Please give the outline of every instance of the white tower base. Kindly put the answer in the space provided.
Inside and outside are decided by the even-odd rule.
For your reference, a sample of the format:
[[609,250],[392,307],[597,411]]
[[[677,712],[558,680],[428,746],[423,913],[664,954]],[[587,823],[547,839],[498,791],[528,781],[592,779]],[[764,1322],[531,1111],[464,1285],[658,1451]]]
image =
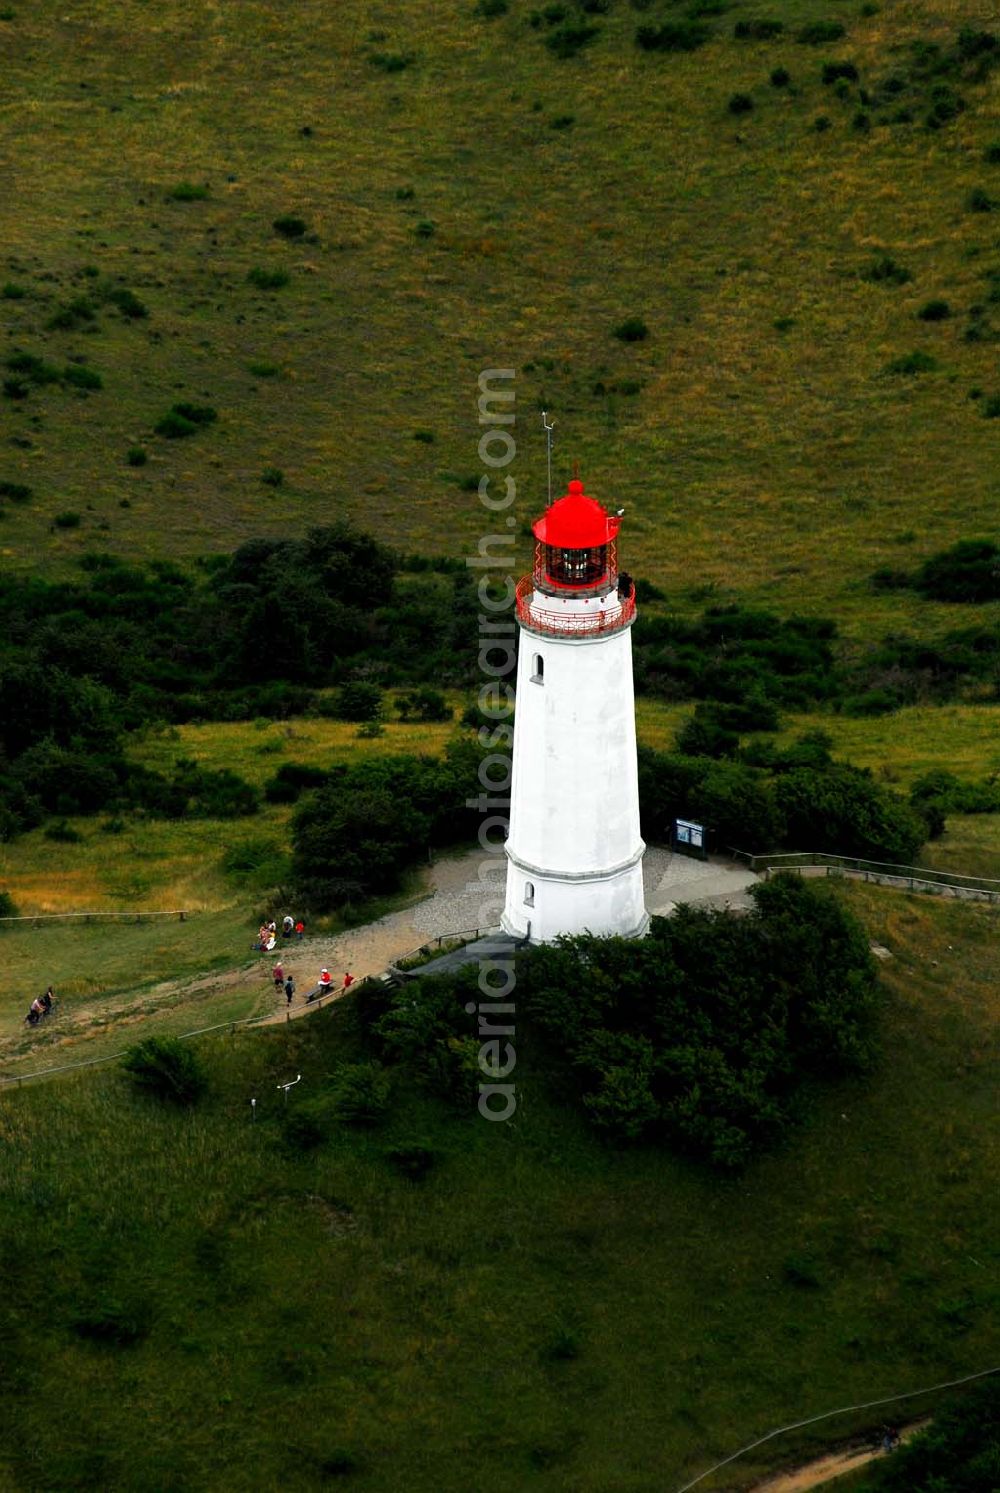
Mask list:
[[546,943],[564,935],[583,934],[643,937],[649,928],[649,917],[644,906],[642,866],[643,845],[633,862],[599,875],[585,873],[557,875],[519,860],[508,848],[508,880],[514,885],[533,884],[533,905],[525,904],[522,897],[519,906],[509,898],[500,924],[505,931],[518,939],[534,943]]
[[623,603],[615,589],[585,598],[556,596],[535,590],[519,598],[520,642],[516,698],[506,899],[500,926],[511,936],[539,944],[570,934],[642,936],[648,929],[642,878],[643,841],[640,836],[630,625],[635,603]]

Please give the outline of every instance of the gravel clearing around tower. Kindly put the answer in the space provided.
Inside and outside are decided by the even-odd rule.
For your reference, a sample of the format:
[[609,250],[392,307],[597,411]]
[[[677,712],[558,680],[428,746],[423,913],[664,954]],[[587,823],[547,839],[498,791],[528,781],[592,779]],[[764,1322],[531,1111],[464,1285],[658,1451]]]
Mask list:
[[[288,945],[282,950],[285,967],[294,971],[297,987],[292,1014],[302,1009],[305,995],[312,989],[323,966],[330,969],[336,989],[348,969],[356,979],[383,972],[387,966],[437,937],[498,927],[504,887],[506,859],[475,850],[437,860],[427,873],[428,894],[423,900],[351,931],[328,937],[318,936]],[[667,914],[682,901],[743,909],[752,905],[746,891],[758,878],[754,874],[723,859],[701,861],[658,847],[647,847],[643,863],[646,904],[650,914]],[[285,1001],[275,999],[276,1017],[284,1019]],[[481,863],[492,867],[482,884],[478,873]]]

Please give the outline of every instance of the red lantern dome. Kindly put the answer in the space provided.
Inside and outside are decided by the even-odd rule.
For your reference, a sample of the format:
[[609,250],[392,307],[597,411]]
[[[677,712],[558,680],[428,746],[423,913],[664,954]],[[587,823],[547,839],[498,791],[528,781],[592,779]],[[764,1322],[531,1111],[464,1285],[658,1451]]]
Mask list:
[[534,580],[538,589],[556,594],[569,592],[594,594],[611,590],[617,583],[616,538],[620,525],[620,517],[610,515],[598,501],[585,493],[582,482],[575,478],[569,484],[567,493],[550,506],[531,528],[537,541]]
[[610,516],[598,501],[585,494],[582,481],[575,479],[569,482],[567,493],[555,502],[532,526],[535,537],[542,543],[554,548],[580,550],[606,545],[617,536],[620,525],[618,517]]

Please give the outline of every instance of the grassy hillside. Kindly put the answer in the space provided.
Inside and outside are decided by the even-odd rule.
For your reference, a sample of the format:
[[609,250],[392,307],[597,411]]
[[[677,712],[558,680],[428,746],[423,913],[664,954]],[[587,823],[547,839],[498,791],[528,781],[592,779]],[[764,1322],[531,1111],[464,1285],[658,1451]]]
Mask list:
[[[999,1156],[991,1114],[996,1048],[997,938],[992,910],[932,903],[855,886],[841,892],[887,947],[886,1059],[872,1084],[844,1085],[814,1102],[789,1147],[726,1183],[650,1150],[609,1154],[548,1092],[544,1063],[519,1042],[521,1109],[511,1128],[449,1117],[406,1085],[380,1131],[343,1131],[308,1153],[283,1141],[280,1081],[302,1071],[306,1097],[354,1050],[347,1006],[273,1032],[206,1042],[213,1092],[191,1115],[166,1113],[129,1095],[115,1071],[0,1096],[0,1249],[4,1262],[0,1487],[311,1487],[353,1467],[351,1487],[467,1490],[488,1477],[518,1489],[670,1489],[767,1428],[849,1400],[912,1387],[994,1361],[996,1229],[983,1199],[995,1197]],[[400,1178],[386,1153],[417,1138],[433,1148],[438,1162],[423,1184]],[[770,1458],[789,1458],[821,1443],[821,1437],[768,1448]],[[249,1097],[259,1096],[259,1120],[251,1126]]]
[[[0,479],[32,487],[29,503],[4,503],[3,562],[57,568],[85,547],[188,556],[344,513],[405,547],[454,552],[479,538],[484,512],[462,480],[477,473],[476,377],[483,366],[518,368],[520,513],[526,518],[542,502],[541,406],[556,414],[558,476],[578,457],[595,493],[628,506],[627,562],[682,601],[698,586],[829,614],[866,636],[909,618],[929,631],[954,615],[898,594],[870,596],[863,582],[875,566],[910,562],[988,524],[1000,425],[982,414],[997,385],[994,335],[998,216],[982,209],[1000,196],[1000,168],[983,157],[996,132],[997,78],[988,58],[950,65],[959,31],[996,19],[986,0],[901,0],[890,7],[794,0],[777,7],[785,32],[770,41],[736,39],[733,26],[770,15],[759,3],[700,6],[700,21],[662,0],[637,10],[620,0],[552,20],[515,0],[499,15],[465,0],[409,0],[398,6],[192,4],[166,14],[123,0],[68,16],[50,0],[18,0],[1,22],[12,201],[2,258],[4,349],[29,351],[64,377],[1,400]],[[152,428],[176,401],[213,406],[219,419],[188,439],[163,439]],[[692,52],[642,51],[635,31],[668,22],[706,28]],[[817,46],[797,40],[802,26],[839,21],[844,38]],[[887,254],[912,278],[871,283],[860,273]],[[574,56],[561,57],[550,43],[579,24],[595,28]],[[892,360],[917,352],[934,361],[926,372],[887,373]],[[928,129],[938,86],[950,91],[954,117]],[[630,344],[612,335],[627,317],[641,317],[650,335]],[[308,231],[291,241],[271,228],[281,215],[299,216]],[[101,390],[64,382],[67,365],[98,372]],[[858,78],[823,84],[828,61],[854,64]],[[947,300],[952,315],[934,323],[915,315],[931,299]],[[149,315],[107,298],[128,287]],[[937,45],[943,72],[912,50]],[[81,515],[79,527],[49,528],[65,512]],[[734,94],[753,99],[749,113],[729,112]],[[125,454],[138,445],[150,459],[131,468]]]

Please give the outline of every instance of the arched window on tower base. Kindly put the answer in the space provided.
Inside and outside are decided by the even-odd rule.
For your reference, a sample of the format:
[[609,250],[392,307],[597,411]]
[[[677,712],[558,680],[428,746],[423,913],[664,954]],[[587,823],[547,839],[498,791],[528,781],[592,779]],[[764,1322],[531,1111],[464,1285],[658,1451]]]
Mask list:
[[544,684],[544,660],[541,654],[535,654],[533,657],[532,666],[531,681],[540,684]]

